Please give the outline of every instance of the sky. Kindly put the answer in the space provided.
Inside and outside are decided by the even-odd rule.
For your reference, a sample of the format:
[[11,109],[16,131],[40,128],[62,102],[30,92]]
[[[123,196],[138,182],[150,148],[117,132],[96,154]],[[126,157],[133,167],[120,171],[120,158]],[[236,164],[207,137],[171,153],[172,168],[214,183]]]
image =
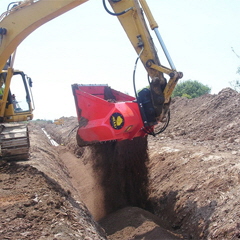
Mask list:
[[[47,23],[39,28],[25,39],[18,48],[14,67],[25,72],[34,81],[32,90],[35,104],[34,119],[41,119],[52,120],[62,117],[76,116],[76,110],[71,85],[75,83],[82,84],[107,84],[114,89],[133,95],[133,89],[132,76],[137,55],[120,24],[117,18],[108,14],[103,8],[101,0],[89,0],[89,1]],[[240,60],[231,49],[240,55],[240,37],[239,22],[240,4],[239,0],[146,0],[159,26],[159,30],[177,70],[183,72],[184,76],[180,82],[186,80],[196,80],[210,87],[212,94],[216,94],[224,88],[230,87],[229,82],[240,78],[236,72],[240,64]],[[147,73],[139,61],[137,68],[136,79],[137,89],[147,86]],[[154,32],[150,31],[158,51],[158,55],[162,64],[169,67]],[[4,12],[11,0],[0,0],[0,12]]]

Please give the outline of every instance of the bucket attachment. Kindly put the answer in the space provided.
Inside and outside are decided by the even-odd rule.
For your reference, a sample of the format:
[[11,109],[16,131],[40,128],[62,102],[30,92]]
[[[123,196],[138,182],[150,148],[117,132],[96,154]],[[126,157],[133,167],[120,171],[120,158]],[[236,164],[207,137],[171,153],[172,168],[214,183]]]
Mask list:
[[127,139],[132,139],[136,137],[143,137],[147,134],[143,129],[144,124],[143,123],[138,104],[135,98],[110,88],[108,85],[84,85],[74,84],[72,86],[73,94],[75,99],[77,114],[78,116],[79,128],[77,132],[77,141],[79,146],[84,146],[100,142],[111,141],[115,140],[119,141]]

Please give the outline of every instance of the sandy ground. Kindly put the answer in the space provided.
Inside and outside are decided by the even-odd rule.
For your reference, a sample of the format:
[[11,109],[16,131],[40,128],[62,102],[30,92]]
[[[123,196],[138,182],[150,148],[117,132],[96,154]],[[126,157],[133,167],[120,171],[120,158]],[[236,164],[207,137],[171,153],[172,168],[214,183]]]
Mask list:
[[[107,144],[100,147],[87,147],[80,149],[76,146],[74,127],[78,124],[76,118],[65,118],[64,126],[58,126],[51,124],[33,123],[29,125],[31,144],[31,152],[29,161],[25,162],[9,163],[2,161],[0,167],[0,210],[1,214],[0,229],[0,239],[182,239],[238,239],[240,235],[239,207],[240,155],[239,143],[240,139],[239,131],[240,94],[230,89],[224,89],[217,95],[206,95],[196,99],[174,98],[171,107],[171,118],[170,125],[164,133],[155,137],[140,140],[136,139],[132,142]],[[51,145],[41,128],[45,128],[48,133],[61,145],[57,147]]]

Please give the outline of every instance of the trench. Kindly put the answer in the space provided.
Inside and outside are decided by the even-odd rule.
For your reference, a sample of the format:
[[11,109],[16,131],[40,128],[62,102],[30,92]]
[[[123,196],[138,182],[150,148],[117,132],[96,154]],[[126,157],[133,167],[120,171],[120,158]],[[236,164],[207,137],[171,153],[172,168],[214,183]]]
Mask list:
[[82,156],[78,159],[68,156],[71,153],[62,153],[62,159],[72,175],[72,182],[77,190],[83,201],[94,218],[106,232],[110,239],[129,239],[131,235],[135,239],[134,235],[139,236],[139,234],[145,239],[156,239],[160,237],[162,239],[181,239],[164,228],[161,220],[153,214],[151,204],[148,198],[148,164],[149,160],[148,153],[148,143],[147,138],[136,138],[133,140],[128,140],[117,142],[111,142],[85,147]]
[[[147,163],[149,162],[148,153],[148,144],[147,137],[121,141],[107,142],[103,144],[96,144],[89,146],[80,148],[77,146],[69,146],[69,143],[76,143],[76,139],[75,134],[70,135],[68,138],[64,139],[63,134],[59,134],[58,130],[60,131],[62,128],[45,125],[45,129],[49,136],[60,144],[64,144],[73,153],[78,152],[78,156],[66,156],[65,149],[60,156],[61,159],[69,170],[72,175],[72,181],[75,182],[75,187],[80,195],[84,196],[84,199],[91,203],[89,208],[92,210],[92,214],[97,220],[117,210],[127,206],[137,207],[150,210],[150,206],[147,200],[148,196],[148,172]],[[97,195],[95,196],[91,195],[91,200],[87,195],[92,191]],[[104,209],[101,214],[98,213],[100,206]],[[103,202],[99,203],[95,206],[96,202]]]
[[147,138],[137,138],[131,141],[129,140],[118,142],[113,142],[85,147],[81,156],[77,158],[73,153],[60,150],[60,159],[64,164],[66,166],[71,177],[71,181],[81,199],[86,205],[96,221],[97,221],[105,217],[109,214],[124,207],[130,206],[148,209],[148,201],[147,203],[148,192],[147,188],[148,184],[148,175],[147,164],[148,160],[147,147]]
[[99,173],[99,179],[104,191],[104,207],[107,214],[127,206],[132,206],[147,209],[148,205],[147,199],[148,197],[148,192],[147,188],[148,184],[148,170],[146,165],[148,161],[147,146],[147,138],[136,138],[133,140],[127,140],[119,142],[112,142],[101,145],[91,146],[92,154],[93,170]]
[[44,133],[47,137],[52,145],[55,146],[59,146],[59,145],[56,141],[52,139],[50,135],[46,132],[44,128],[41,128]]
[[[103,227],[108,234],[113,235],[126,229],[130,226],[136,229],[140,228],[149,221],[156,223],[153,234],[162,236],[167,231],[161,227],[161,222],[158,217],[151,214],[152,211],[151,204],[148,200],[149,193],[148,192],[148,166],[149,161],[148,150],[148,142],[147,138],[136,138],[132,140],[126,140],[118,142],[109,142],[102,144],[98,144],[86,147],[80,150],[81,154],[77,156],[72,153],[75,151],[66,151],[65,146],[60,152],[60,159],[68,170],[70,178],[79,198],[74,196],[76,200],[81,201],[85,204],[95,220]],[[149,229],[153,226],[148,225],[145,229]],[[178,239],[173,236],[170,239]],[[60,150],[63,147],[59,146]],[[151,232],[150,230],[145,232]],[[115,239],[114,237],[109,239]]]

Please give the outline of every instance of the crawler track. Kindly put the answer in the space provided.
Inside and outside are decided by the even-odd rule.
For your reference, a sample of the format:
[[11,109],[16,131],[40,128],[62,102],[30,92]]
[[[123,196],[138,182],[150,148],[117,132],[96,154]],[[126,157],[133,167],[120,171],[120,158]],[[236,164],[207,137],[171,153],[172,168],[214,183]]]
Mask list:
[[8,124],[4,124],[0,125],[0,158],[3,160],[27,160],[29,156],[29,147],[30,147],[28,130],[26,125],[22,124],[14,124],[10,123]]

